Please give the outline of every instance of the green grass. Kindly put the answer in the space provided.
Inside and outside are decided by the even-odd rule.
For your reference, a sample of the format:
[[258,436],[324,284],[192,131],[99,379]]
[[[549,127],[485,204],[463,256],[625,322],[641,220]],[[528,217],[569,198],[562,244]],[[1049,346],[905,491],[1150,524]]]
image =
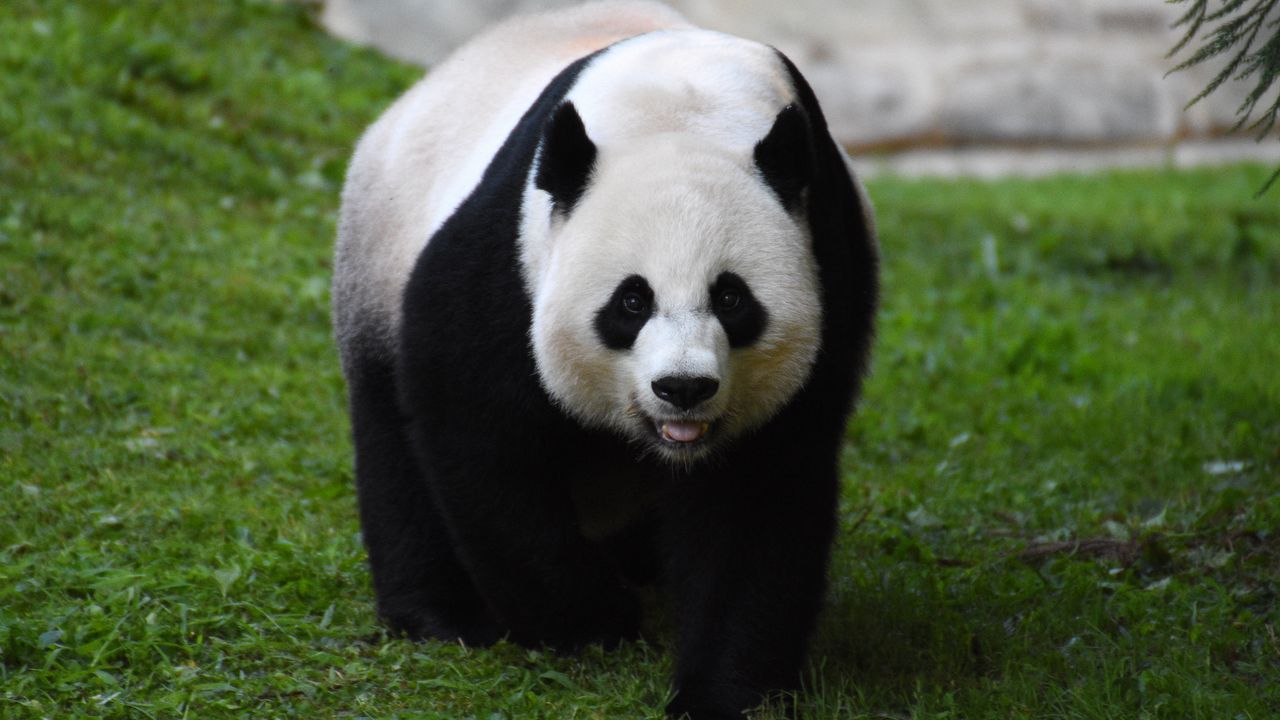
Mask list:
[[[0,717],[279,717],[600,718],[654,716],[668,689],[665,638],[568,659],[504,644],[488,651],[380,637],[356,522],[342,384],[326,321],[329,262],[340,176],[357,134],[418,72],[324,37],[302,6],[264,2],[168,3],[11,0],[0,7],[0,527]],[[802,709],[813,718],[1272,718],[1280,713],[1280,205],[1250,199],[1270,168],[1246,166],[1182,173],[1152,171],[1022,183],[874,181],[885,259],[885,296],[872,378],[849,435],[842,531]]]

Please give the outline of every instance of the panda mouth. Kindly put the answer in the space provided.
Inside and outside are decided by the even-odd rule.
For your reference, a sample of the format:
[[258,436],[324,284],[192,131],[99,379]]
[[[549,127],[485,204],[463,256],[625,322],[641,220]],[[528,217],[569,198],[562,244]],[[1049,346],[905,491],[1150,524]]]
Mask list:
[[684,419],[654,420],[654,425],[657,433],[664,443],[674,446],[690,446],[702,442],[708,435],[711,429],[711,423],[705,421]]

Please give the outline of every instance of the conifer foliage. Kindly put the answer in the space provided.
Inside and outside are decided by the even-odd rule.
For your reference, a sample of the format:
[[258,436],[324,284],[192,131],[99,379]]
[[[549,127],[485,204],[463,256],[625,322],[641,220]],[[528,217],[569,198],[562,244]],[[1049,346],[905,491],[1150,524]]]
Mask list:
[[[1211,0],[1167,0],[1190,5],[1173,27],[1186,27],[1186,33],[1169,53],[1172,58],[1199,36],[1202,44],[1190,57],[1175,67],[1171,73],[1194,66],[1220,55],[1233,53],[1223,68],[1199,94],[1188,103],[1189,107],[1214,91],[1228,79],[1245,80],[1255,78],[1256,84],[1236,111],[1239,120],[1233,130],[1245,128],[1255,133],[1260,142],[1276,127],[1280,109],[1280,92],[1273,97],[1269,108],[1265,103],[1259,111],[1259,103],[1280,76],[1280,0],[1220,0],[1216,9],[1210,8]],[[1262,196],[1280,177],[1280,168],[1265,183],[1258,194]]]

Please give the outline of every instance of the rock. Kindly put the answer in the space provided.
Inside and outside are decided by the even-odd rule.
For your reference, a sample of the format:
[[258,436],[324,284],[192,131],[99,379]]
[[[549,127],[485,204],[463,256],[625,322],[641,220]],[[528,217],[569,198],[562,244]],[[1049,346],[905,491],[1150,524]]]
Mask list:
[[1177,111],[1160,74],[1139,58],[1125,52],[1089,53],[1087,47],[1070,45],[1049,50],[1025,48],[1003,52],[989,51],[987,56],[954,63],[942,85],[945,89],[938,116],[944,138],[962,142],[1047,142],[1098,143],[1170,137],[1178,127]]
[[[1183,106],[1206,85],[1214,70],[1201,68],[1164,77],[1177,62],[1164,56],[1182,34],[1170,27],[1185,7],[1152,0],[795,0],[673,0],[669,3],[697,24],[773,44],[791,56],[817,90],[838,140],[853,146],[900,146],[923,141],[965,143],[1057,143],[1168,142],[1174,138],[1219,133],[1235,124],[1235,110],[1251,85],[1228,84],[1184,114]],[[513,13],[569,5],[571,0],[471,0],[461,3],[426,0],[326,0],[321,22],[338,36],[375,46],[396,57],[428,65],[495,20]]]
[[812,48],[793,51],[783,47],[783,51],[799,66],[821,100],[833,135],[848,145],[871,145],[893,143],[905,138],[925,137],[935,131],[940,93],[934,85],[936,78],[928,64],[916,58],[907,61],[887,48],[849,49],[845,48],[816,52]]

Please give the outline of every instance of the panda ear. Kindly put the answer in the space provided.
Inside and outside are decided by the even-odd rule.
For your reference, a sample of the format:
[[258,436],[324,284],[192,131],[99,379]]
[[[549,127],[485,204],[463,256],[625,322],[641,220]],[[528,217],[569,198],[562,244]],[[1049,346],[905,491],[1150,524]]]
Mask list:
[[779,112],[769,133],[755,146],[754,155],[755,163],[765,180],[778,196],[787,210],[794,211],[804,200],[805,191],[809,187],[814,165],[812,140],[809,120],[804,110],[796,104],[789,104]]
[[568,214],[584,192],[594,166],[597,152],[595,146],[588,136],[581,118],[572,103],[566,101],[557,109],[544,130],[535,183],[537,187],[549,193],[552,197],[554,212]]

